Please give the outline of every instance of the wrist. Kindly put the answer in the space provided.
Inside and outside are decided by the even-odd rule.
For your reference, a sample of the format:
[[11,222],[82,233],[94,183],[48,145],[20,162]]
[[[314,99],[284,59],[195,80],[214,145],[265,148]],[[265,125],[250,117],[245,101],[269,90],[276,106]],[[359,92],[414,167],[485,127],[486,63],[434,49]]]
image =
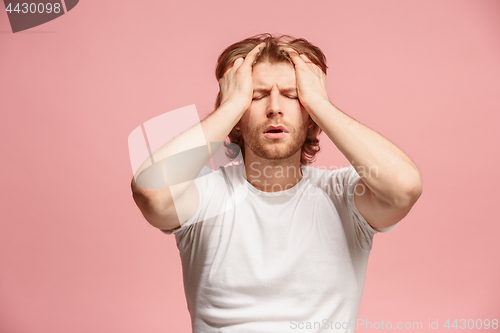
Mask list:
[[315,114],[315,112],[320,111],[318,110],[323,110],[332,106],[332,103],[327,99],[322,98],[318,98],[318,99],[313,100],[303,104],[303,105],[306,110],[311,116]]
[[232,114],[237,114],[241,116],[245,113],[249,106],[250,105],[246,106],[247,103],[245,103],[237,101],[229,101],[221,103],[217,110],[223,110],[223,112],[229,112]]

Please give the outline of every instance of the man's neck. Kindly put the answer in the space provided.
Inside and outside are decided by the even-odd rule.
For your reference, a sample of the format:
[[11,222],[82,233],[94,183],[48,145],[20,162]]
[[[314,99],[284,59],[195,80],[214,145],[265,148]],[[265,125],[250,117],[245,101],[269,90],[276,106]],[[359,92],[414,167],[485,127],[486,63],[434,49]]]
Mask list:
[[244,160],[247,181],[262,192],[275,192],[288,190],[297,184],[302,178],[302,174],[300,166],[300,158],[301,150],[289,158],[277,160],[272,160],[264,159],[254,155],[246,156],[245,161]]

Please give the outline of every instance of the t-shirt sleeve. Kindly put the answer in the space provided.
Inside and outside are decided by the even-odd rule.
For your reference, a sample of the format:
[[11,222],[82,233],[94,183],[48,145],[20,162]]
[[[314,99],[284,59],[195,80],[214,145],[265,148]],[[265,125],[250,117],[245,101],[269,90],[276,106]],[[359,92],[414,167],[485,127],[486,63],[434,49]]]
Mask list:
[[206,189],[210,187],[210,182],[214,179],[209,175],[214,172],[210,167],[204,166],[197,177],[194,181],[198,191],[199,200],[199,204],[197,209],[193,216],[176,228],[167,230],[159,229],[162,232],[169,235],[172,234],[176,234],[187,229],[191,225],[197,222],[201,221],[202,212],[206,210],[207,204],[207,196]]
[[222,167],[215,171],[208,167],[204,167],[194,181],[198,191],[199,201],[199,205],[193,216],[187,220],[179,227],[175,229],[165,230],[161,230],[164,234],[186,235],[185,231],[193,231],[198,228],[202,228],[204,223],[216,222],[217,218],[232,208],[230,197],[231,197],[230,191],[228,185],[228,181],[226,178]]
[[363,190],[358,186],[358,182],[361,178],[352,165],[351,166],[327,172],[326,175],[328,176],[327,183],[330,186],[331,196],[335,203],[341,217],[348,220],[349,225],[346,226],[346,232],[354,234],[359,245],[364,251],[370,251],[373,243],[373,236],[378,232],[387,232],[395,228],[398,223],[386,228],[375,228],[370,225],[357,209],[354,200],[355,192],[359,193]]
[[375,228],[371,226],[361,214],[358,210],[356,206],[354,201],[354,197],[356,192],[361,193],[360,187],[356,188],[358,182],[361,178],[352,165],[346,168],[345,177],[347,185],[345,193],[349,210],[350,215],[362,224],[366,226],[367,229],[370,229],[375,232],[387,232],[395,228],[399,222],[391,226],[384,228]]

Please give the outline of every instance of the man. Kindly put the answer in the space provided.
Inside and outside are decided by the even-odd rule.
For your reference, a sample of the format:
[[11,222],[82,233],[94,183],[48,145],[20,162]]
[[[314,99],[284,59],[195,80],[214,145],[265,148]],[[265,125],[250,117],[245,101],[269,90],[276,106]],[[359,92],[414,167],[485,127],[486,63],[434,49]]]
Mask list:
[[[327,94],[325,57],[320,49],[305,40],[261,34],[231,45],[219,57],[216,73],[220,88],[215,111],[202,121],[168,143],[153,155],[154,161],[161,161],[150,166],[145,162],[132,181],[134,199],[147,221],[167,234],[175,234],[182,262],[186,298],[191,316],[193,332],[284,332],[307,328],[309,332],[353,332],[363,289],[368,257],[374,233],[390,231],[410,210],[422,193],[422,180],[417,167],[401,150],[377,133],[346,115],[330,102]],[[323,130],[352,165],[336,170],[325,170],[308,166],[319,149],[317,136]],[[243,160],[204,175],[202,168],[228,135],[232,143],[225,153],[232,158],[240,155]],[[202,131],[208,147],[184,155],[182,164],[171,157],[190,151],[189,141]],[[155,176],[165,184],[163,188],[153,186]],[[190,182],[178,181],[197,178]]]

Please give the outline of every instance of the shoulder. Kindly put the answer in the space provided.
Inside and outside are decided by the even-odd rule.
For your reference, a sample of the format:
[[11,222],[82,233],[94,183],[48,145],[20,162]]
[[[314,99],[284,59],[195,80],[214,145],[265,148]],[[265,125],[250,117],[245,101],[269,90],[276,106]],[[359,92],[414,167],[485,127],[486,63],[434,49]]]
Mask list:
[[348,178],[351,174],[350,167],[345,167],[333,169],[329,169],[322,167],[303,166],[302,169],[304,176],[308,178],[312,184],[323,187],[324,186],[330,186],[336,184],[344,184],[346,178]]
[[208,166],[204,166],[199,173],[194,181],[199,191],[210,191],[222,182],[223,184],[224,180],[223,174],[221,169],[214,170]]
[[242,182],[247,179],[246,178],[246,174],[245,167],[244,163],[237,163],[233,162],[220,167],[216,170],[220,173],[221,177],[224,177],[226,181],[233,184],[237,184]]

